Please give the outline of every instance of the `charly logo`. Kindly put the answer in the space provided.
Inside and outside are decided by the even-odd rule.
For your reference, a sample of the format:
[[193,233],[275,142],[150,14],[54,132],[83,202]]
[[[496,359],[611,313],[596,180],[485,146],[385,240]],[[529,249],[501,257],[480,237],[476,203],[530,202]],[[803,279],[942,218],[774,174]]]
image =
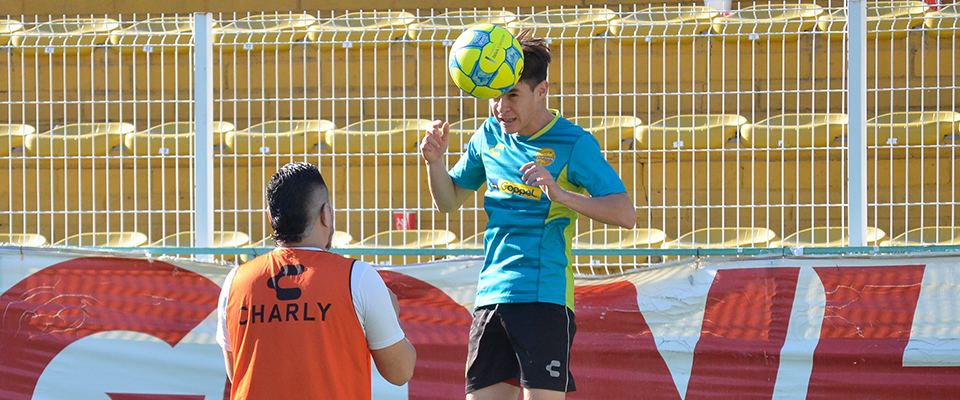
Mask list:
[[540,200],[542,191],[539,188],[516,183],[501,179],[489,179],[489,187],[491,191],[498,191],[512,194],[535,200]]
[[542,166],[547,166],[553,163],[555,159],[555,152],[550,148],[542,148],[536,153],[535,159],[538,164]]
[[506,147],[502,144],[499,144],[489,149],[489,152],[492,156],[497,157],[501,154],[499,150],[502,150]]

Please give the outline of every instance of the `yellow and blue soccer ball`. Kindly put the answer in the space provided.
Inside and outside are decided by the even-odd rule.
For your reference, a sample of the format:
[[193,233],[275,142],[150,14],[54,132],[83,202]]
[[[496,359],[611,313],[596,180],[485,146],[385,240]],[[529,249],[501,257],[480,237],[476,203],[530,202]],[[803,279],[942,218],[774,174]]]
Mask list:
[[455,84],[470,95],[482,99],[489,99],[501,96],[508,91],[519,81],[524,62],[521,44],[507,29],[494,25],[484,24],[467,29],[460,35],[451,48],[448,65],[450,74]]

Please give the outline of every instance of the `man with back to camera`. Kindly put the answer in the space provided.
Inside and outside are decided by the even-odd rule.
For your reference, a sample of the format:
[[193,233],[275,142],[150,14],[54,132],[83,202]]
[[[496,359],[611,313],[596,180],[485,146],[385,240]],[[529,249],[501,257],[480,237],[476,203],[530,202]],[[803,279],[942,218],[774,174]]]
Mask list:
[[420,145],[434,202],[440,212],[456,211],[474,191],[487,184],[484,205],[488,220],[484,239],[485,257],[479,277],[473,322],[470,333],[466,377],[466,396],[468,400],[517,399],[522,390],[525,399],[561,399],[576,387],[569,369],[569,354],[576,328],[573,311],[573,277],[570,252],[572,235],[578,213],[603,223],[632,228],[636,222],[635,208],[616,172],[602,156],[598,140],[545,106],[549,85],[546,78],[550,55],[544,42],[524,32],[517,36],[524,52],[524,66],[519,83],[502,96],[489,101],[493,116],[485,121],[472,137],[464,154],[453,168],[447,171],[443,158],[449,143],[449,123],[437,119],[426,133]]
[[403,385],[411,379],[417,354],[399,324],[399,306],[396,296],[389,291],[377,271],[369,264],[328,252],[334,231],[334,212],[327,187],[318,169],[309,162],[287,163],[271,178],[266,191],[269,220],[274,231],[273,238],[278,248],[234,269],[227,276],[219,299],[217,339],[224,351],[227,374],[232,383],[230,399],[371,399],[371,355],[381,375],[393,385]]

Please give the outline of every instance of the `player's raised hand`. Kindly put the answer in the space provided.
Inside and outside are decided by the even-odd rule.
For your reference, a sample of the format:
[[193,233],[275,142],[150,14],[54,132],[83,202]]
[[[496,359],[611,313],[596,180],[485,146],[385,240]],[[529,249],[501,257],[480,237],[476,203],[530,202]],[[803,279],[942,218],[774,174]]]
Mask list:
[[449,123],[441,120],[434,120],[431,128],[426,131],[420,145],[422,156],[427,163],[434,163],[442,157],[448,148],[449,142]]
[[567,193],[557,183],[549,170],[535,162],[531,161],[523,165],[520,169],[523,181],[528,185],[539,187],[551,201],[561,201],[557,197]]

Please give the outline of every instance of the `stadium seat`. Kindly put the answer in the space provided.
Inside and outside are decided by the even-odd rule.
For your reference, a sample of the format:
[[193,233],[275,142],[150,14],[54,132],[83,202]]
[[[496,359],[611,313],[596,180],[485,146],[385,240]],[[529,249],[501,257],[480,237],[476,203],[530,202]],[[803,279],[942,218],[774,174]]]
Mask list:
[[239,131],[227,132],[224,143],[229,152],[237,154],[297,154],[320,153],[313,147],[319,144],[322,136],[333,130],[335,126],[331,121],[319,119],[320,120],[283,120],[264,122]]
[[924,24],[931,35],[938,36],[944,38],[960,36],[960,4],[954,4],[941,6],[940,10],[928,12],[924,20]]
[[627,41],[633,40],[651,42],[663,41],[668,42],[690,42],[698,35],[711,29],[712,19],[720,15],[714,8],[703,6],[669,6],[665,5],[647,8],[643,10],[624,14],[619,18],[610,22],[610,31],[612,35],[618,36]]
[[[929,6],[922,1],[910,1],[899,0],[895,1],[871,1],[867,3],[867,35],[869,39],[877,38],[881,39],[900,38],[907,36],[908,30],[915,28],[924,23],[924,16]],[[818,18],[817,28],[824,32],[832,40],[846,40],[847,28],[846,8],[842,7],[834,12],[821,14]]]
[[23,27],[22,23],[16,20],[8,19],[0,19],[0,46],[6,46],[10,42],[12,38],[12,34],[16,32],[21,31]]
[[[249,243],[249,236],[245,233],[237,231],[213,231],[213,243],[211,247],[241,247]],[[186,231],[169,235],[159,240],[152,243],[151,247],[194,247],[194,231]]]
[[[802,230],[785,237],[782,240],[772,243],[770,247],[841,247],[849,245],[848,229],[845,227],[814,227]],[[868,226],[865,239],[867,246],[875,246],[885,239],[887,235],[883,230]]]
[[10,244],[22,246],[42,246],[47,244],[47,238],[39,234],[17,234],[9,233],[7,234],[0,234],[0,244]]
[[317,23],[316,18],[308,14],[264,14],[245,17],[212,30],[217,42],[224,51],[238,51],[288,49],[296,42],[306,38],[309,27]]
[[424,119],[370,119],[353,123],[343,128],[328,130],[325,135],[325,141],[330,149],[335,153],[343,154],[352,153],[382,154],[415,152],[418,142],[424,131],[432,126],[432,121]]
[[419,22],[415,22],[409,25],[407,32],[409,38],[426,44],[443,45],[451,45],[465,29],[482,24],[491,24],[505,27],[515,35],[519,32],[508,25],[517,21],[518,19],[515,13],[504,10],[459,10],[440,14]]
[[485,231],[482,231],[457,242],[451,243],[447,246],[448,248],[467,249],[484,249],[484,243]]
[[[674,240],[666,242],[660,247],[666,249],[724,248],[765,247],[770,247],[778,235],[769,229],[760,227],[732,227],[730,228],[702,228],[685,234]],[[664,258],[677,259],[676,255]]]
[[0,157],[5,157],[10,155],[11,151],[15,148],[22,147],[24,137],[35,132],[35,128],[29,125],[23,124],[14,124],[0,123]]
[[747,122],[746,118],[733,114],[725,114],[711,115],[681,115],[665,118],[654,123],[644,129],[639,130],[635,140],[634,149],[642,150],[681,149],[722,149],[728,141],[737,137],[740,127]]
[[741,9],[731,15],[715,17],[713,21],[713,30],[724,39],[733,41],[746,40],[780,40],[797,39],[801,32],[810,31],[816,27],[818,17],[823,11],[821,7],[815,4],[785,3],[771,3],[751,6]]
[[62,126],[43,133],[35,133],[26,135],[24,139],[25,154],[29,156],[101,156],[109,154],[114,147],[121,144],[125,135],[136,130],[133,124],[125,123],[101,122],[103,123],[79,123]]
[[523,18],[509,26],[520,31],[530,29],[533,37],[552,39],[559,39],[575,41],[588,41],[606,32],[611,21],[616,18],[616,13],[606,8],[592,7],[549,9]]
[[[572,247],[576,249],[629,249],[644,248],[653,249],[660,248],[667,239],[665,233],[659,229],[649,228],[624,229],[619,228],[600,228],[583,233],[574,237]],[[575,270],[582,273],[586,273],[604,275],[612,273],[617,273],[640,266],[648,261],[648,256],[577,256]]]
[[643,128],[642,123],[640,119],[632,116],[581,116],[570,118],[570,122],[578,125],[595,136],[599,142],[600,146],[602,150],[617,150],[621,149],[623,141],[635,139],[636,131]]
[[[195,122],[169,122],[149,128],[145,131],[127,133],[124,138],[124,146],[136,155],[190,155],[194,153]],[[226,134],[233,131],[235,127],[231,122],[213,122],[213,145],[218,145]]]
[[416,17],[411,13],[400,11],[363,11],[349,13],[330,19],[318,25],[312,26],[308,29],[308,38],[309,42],[322,48],[338,47],[349,48],[354,46],[361,47],[371,47],[386,46],[407,34],[407,27],[416,21]]
[[832,113],[800,113],[796,114],[787,114],[774,116],[752,124],[745,124],[741,129],[741,135],[744,146],[756,148],[801,148],[826,147],[832,144],[835,139],[843,137],[846,133],[848,117],[844,114]]
[[140,52],[144,53],[175,52],[183,52],[192,50],[193,38],[193,17],[159,17],[131,24],[110,33],[110,43],[123,53],[129,53]]
[[912,229],[882,243],[881,245],[902,246],[919,246],[942,245],[956,245],[960,244],[960,227],[950,226],[933,226]]
[[[465,150],[469,141],[472,136],[488,117],[479,117],[458,121],[450,124],[449,135],[450,133],[450,139],[448,147],[448,152],[455,153],[459,153]],[[421,137],[424,135],[421,132]]]
[[912,112],[894,112],[874,117],[866,122],[867,138],[867,144],[871,146],[933,145],[939,144],[948,134],[951,140],[960,119],[960,113],[949,111],[916,111]]
[[110,32],[120,27],[119,23],[115,20],[108,18],[65,18],[42,23],[25,30],[14,32],[12,36],[11,44],[18,50],[28,54],[52,54],[56,53],[75,54],[91,53],[95,46],[106,44],[109,39]]
[[[393,230],[380,232],[367,237],[347,247],[342,253],[349,254],[349,248],[378,249],[408,249],[445,248],[456,239],[456,235],[446,230],[436,230],[424,229],[422,230]],[[372,263],[388,259],[390,264],[412,263],[430,260],[436,258],[431,256],[416,256],[366,255],[359,258]]]
[[105,247],[138,247],[147,243],[148,239],[146,235],[142,233],[133,231],[122,232],[92,233],[81,233],[70,236],[54,243],[54,245],[61,246],[82,246]]

